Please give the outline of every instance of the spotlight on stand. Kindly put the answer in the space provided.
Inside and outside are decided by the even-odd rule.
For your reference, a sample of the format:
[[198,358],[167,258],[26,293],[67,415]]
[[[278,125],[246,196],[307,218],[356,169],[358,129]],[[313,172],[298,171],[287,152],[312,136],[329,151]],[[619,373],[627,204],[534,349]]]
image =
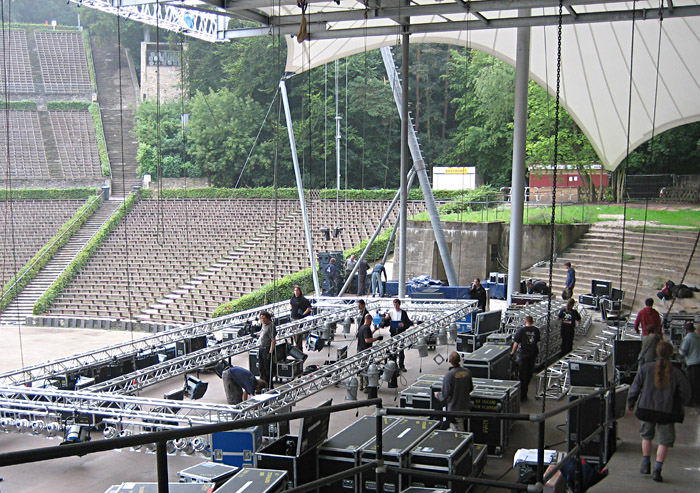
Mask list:
[[85,442],[90,440],[88,433],[88,428],[80,425],[81,424],[73,424],[66,429],[65,438],[63,443],[80,443]]
[[54,423],[50,423],[45,427],[44,431],[46,435],[48,438],[52,438],[58,435],[59,430],[60,432],[60,427],[58,423],[52,422]]
[[345,400],[352,401],[357,401],[357,393],[359,384],[357,378],[354,376],[350,376],[346,382],[346,393]]
[[118,434],[118,433],[115,427],[111,426],[106,426],[103,431],[103,437],[106,439],[111,439],[115,438]]
[[337,238],[344,229],[343,227],[335,227],[333,230],[333,237],[336,238]]
[[330,340],[332,337],[332,324],[329,322],[325,322],[323,325],[322,334],[322,338],[326,340]]
[[437,334],[437,344],[443,346],[448,344],[447,330],[444,327],[440,327]]
[[390,382],[398,370],[398,366],[395,361],[389,360],[384,366],[383,372],[381,378],[384,382]]
[[195,437],[191,442],[192,445],[195,452],[200,453],[206,451],[207,445],[206,441],[200,437]]
[[451,342],[456,343],[457,341],[458,329],[458,325],[454,322],[453,322],[449,325],[448,332],[449,338]]
[[1,428],[3,432],[7,433],[11,431],[14,425],[14,420],[11,418],[3,418],[0,422],[0,428]]
[[348,334],[350,333],[350,329],[352,322],[352,318],[350,317],[346,317],[341,324],[343,329],[343,334]]
[[168,440],[166,443],[166,454],[169,455],[173,455],[175,454],[177,450],[175,446],[175,444],[173,440]]
[[41,434],[45,427],[45,425],[44,421],[40,420],[36,420],[31,422],[31,430],[32,434],[36,435]]
[[15,422],[15,427],[17,432],[22,433],[24,433],[29,429],[30,425],[29,421],[25,419],[20,419]]
[[325,240],[328,241],[330,240],[330,229],[327,227],[321,227],[320,230],[320,232],[324,234]]
[[368,367],[367,371],[368,387],[378,387],[379,383],[379,379],[380,373],[378,368],[376,364],[372,363]]
[[179,439],[174,440],[174,448],[177,450],[184,450],[187,446],[189,441],[183,438],[179,438]]
[[416,348],[418,352],[420,358],[423,358],[428,356],[428,347],[426,341],[422,336],[421,338],[419,338],[416,344]]

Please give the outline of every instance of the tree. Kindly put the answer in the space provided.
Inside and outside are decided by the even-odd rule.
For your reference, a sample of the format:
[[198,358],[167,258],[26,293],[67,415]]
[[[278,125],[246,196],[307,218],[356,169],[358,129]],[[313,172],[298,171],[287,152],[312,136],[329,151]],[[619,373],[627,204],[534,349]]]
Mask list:
[[272,179],[271,173],[273,162],[269,144],[252,153],[246,169],[243,169],[264,114],[262,109],[252,98],[239,96],[225,88],[215,91],[207,93],[197,92],[191,102],[190,118],[188,128],[188,140],[191,144],[190,153],[194,161],[201,164],[204,174],[211,178],[213,185],[231,187],[236,184],[240,175],[243,186],[270,186]]

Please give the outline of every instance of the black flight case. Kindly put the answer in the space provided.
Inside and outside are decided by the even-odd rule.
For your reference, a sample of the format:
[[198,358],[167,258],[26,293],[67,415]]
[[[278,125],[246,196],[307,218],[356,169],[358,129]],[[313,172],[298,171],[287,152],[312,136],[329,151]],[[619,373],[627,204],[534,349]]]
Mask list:
[[[409,454],[409,464],[411,469],[418,471],[422,470],[460,476],[471,476],[473,465],[472,446],[473,434],[468,432],[457,432],[445,430],[435,430],[423,439]],[[437,478],[417,475],[410,475],[410,485],[415,486],[447,489],[455,493],[465,493],[470,487],[465,483],[460,483],[443,480]]]
[[509,345],[488,344],[471,353],[465,354],[461,354],[463,360],[462,365],[471,371],[473,377],[506,380],[511,378],[510,363],[510,353],[511,349]]
[[285,490],[287,485],[287,475],[286,471],[270,470],[254,468],[244,468],[215,491],[218,493],[239,493],[245,491],[245,493],[276,493]]
[[330,414],[301,418],[298,436],[286,435],[266,445],[256,454],[258,467],[264,469],[286,470],[288,474],[287,478],[289,487],[296,487],[318,479],[318,470],[317,449],[318,445],[327,439]]
[[[384,476],[384,492],[393,493],[399,492],[408,485],[408,478],[404,478],[397,472],[391,469],[392,466],[398,468],[409,468],[409,452],[429,433],[438,425],[440,421],[420,418],[402,418],[395,424],[382,432],[383,448],[383,458],[385,465],[389,466]],[[361,492],[366,493],[373,493],[377,492],[376,483],[376,475],[374,471],[362,473]],[[369,462],[376,459],[377,448],[375,438],[363,447],[361,457],[363,463]]]
[[[329,439],[318,448],[318,470],[322,472],[323,476],[328,476],[360,466],[360,461],[362,448],[376,436],[376,416],[364,416]],[[355,475],[329,484],[320,488],[320,493],[359,493],[360,489],[359,476]],[[399,421],[399,417],[382,417],[382,424],[384,432]]]
[[[486,444],[489,456],[502,457],[508,441],[509,424],[505,420],[496,418],[477,418],[471,417],[469,420],[469,429],[474,435],[474,442],[481,444]],[[471,395],[472,405],[472,411],[477,412],[484,412],[498,414],[507,412],[510,408],[508,390],[474,390]]]

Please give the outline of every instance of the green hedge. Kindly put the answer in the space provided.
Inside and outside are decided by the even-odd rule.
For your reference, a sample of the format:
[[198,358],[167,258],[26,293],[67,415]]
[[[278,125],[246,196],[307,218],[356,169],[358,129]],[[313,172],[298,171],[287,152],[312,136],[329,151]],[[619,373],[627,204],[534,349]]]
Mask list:
[[[252,198],[271,199],[275,198],[275,190],[271,187],[249,188],[237,188],[239,189],[206,187],[207,188],[175,189],[165,189],[161,191],[162,198]],[[339,200],[392,200],[398,191],[394,189],[382,189],[380,190],[342,190],[339,195]],[[465,192],[452,190],[437,190],[433,192],[436,199],[445,200],[452,200],[463,196]],[[284,199],[298,199],[298,193],[296,188],[277,188],[277,198]],[[336,190],[326,189],[320,191],[321,198],[331,200],[336,198]],[[410,189],[409,194],[409,200],[423,200],[421,189]]]
[[[271,187],[249,188],[239,188],[235,189],[229,188],[221,188],[208,187],[204,188],[180,189],[163,189],[161,192],[161,198],[207,198],[218,199],[241,198],[250,198],[271,199],[275,199],[275,190]],[[294,199],[298,198],[297,188],[277,188],[277,198],[284,199]]]
[[61,32],[65,31],[68,32],[77,31],[80,29],[76,26],[58,25],[55,29],[53,26],[45,24],[39,24],[23,23],[13,22],[5,28],[12,30],[45,31],[57,31]]
[[89,71],[89,75],[91,83],[92,92],[97,94],[97,89],[96,76],[93,59],[89,37],[89,33],[87,29],[83,29],[81,32]]
[[[9,109],[14,110],[25,110],[36,111],[38,108],[36,101],[23,100],[21,101],[10,101],[9,104]],[[8,102],[5,100],[0,100],[3,108],[8,108]]]
[[65,289],[71,281],[87,263],[110,233],[118,226],[124,217],[133,207],[139,199],[138,194],[131,194],[124,202],[118,211],[107,221],[74,259],[71,263],[57,279],[41,297],[33,307],[33,315],[39,315],[45,313],[49,308],[51,304]]
[[84,101],[74,101],[53,101],[47,102],[47,110],[58,111],[83,110],[88,110],[91,104],[90,102]]
[[44,199],[87,199],[93,197],[98,193],[99,189],[88,187],[82,187],[78,188],[56,189],[11,189],[8,196],[5,191],[0,192],[0,199]]
[[[313,292],[314,289],[311,268],[299,272],[286,276],[278,281],[268,284],[257,290],[234,301],[223,304],[214,310],[211,317],[218,317],[254,308],[266,304],[290,299],[293,286],[297,284],[301,287],[303,292]],[[366,261],[374,261],[382,257],[389,239],[391,231],[389,230],[379,235],[366,256]],[[344,257],[347,258],[354,253],[358,258],[369,241],[365,240],[359,245],[344,252]]]
[[100,159],[101,168],[103,176],[111,176],[111,170],[106,143],[99,104],[97,103],[91,103],[88,108],[93,120],[93,123],[96,135],[98,151]]
[[[55,236],[43,247],[38,252],[4,287],[2,299],[0,302],[0,311],[4,311],[5,309],[14,298],[16,294],[21,292],[26,286],[48,262],[61,247],[65,245],[75,232],[79,230],[82,225],[99,207],[101,203],[101,197],[94,195],[74,214],[72,218],[62,225]],[[10,289],[11,285],[18,279],[20,279],[15,287]],[[68,232],[62,238],[61,235],[65,232]],[[80,217],[82,213],[86,214]]]

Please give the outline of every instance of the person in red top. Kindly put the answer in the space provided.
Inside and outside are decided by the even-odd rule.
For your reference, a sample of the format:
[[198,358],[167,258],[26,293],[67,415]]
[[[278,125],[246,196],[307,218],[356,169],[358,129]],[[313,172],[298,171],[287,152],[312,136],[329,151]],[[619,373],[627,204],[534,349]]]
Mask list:
[[639,333],[639,327],[641,324],[642,330],[642,335],[645,336],[648,334],[647,327],[652,326],[656,327],[658,329],[662,329],[661,319],[659,313],[653,308],[654,300],[651,298],[647,298],[645,302],[646,307],[640,310],[635,320],[634,327],[636,333]]

